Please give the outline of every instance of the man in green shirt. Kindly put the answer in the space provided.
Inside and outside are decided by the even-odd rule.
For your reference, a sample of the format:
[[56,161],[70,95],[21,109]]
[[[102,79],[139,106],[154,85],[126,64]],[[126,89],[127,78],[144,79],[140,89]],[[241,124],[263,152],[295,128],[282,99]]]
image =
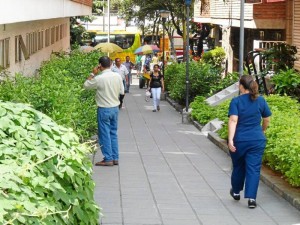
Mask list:
[[[119,95],[124,95],[124,87],[123,82],[121,76],[117,73],[111,71],[110,67],[111,61],[107,56],[104,56],[99,59],[99,65],[93,69],[93,71],[87,79],[84,84],[85,89],[96,89],[96,95],[95,99],[98,107],[97,109],[98,131],[98,135],[99,145],[103,154],[104,158],[101,162],[97,162],[95,166],[109,166],[118,165],[119,156],[117,131],[118,125],[119,103],[120,105]],[[99,70],[101,72],[98,76]]]

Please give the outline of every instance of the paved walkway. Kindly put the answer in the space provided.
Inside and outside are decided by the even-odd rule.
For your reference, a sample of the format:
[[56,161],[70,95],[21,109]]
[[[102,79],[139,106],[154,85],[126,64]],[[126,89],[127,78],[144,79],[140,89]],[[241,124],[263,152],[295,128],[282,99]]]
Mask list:
[[[152,113],[152,102],[145,102],[144,97],[145,89],[140,89],[136,86],[132,86],[129,94],[125,95],[125,109],[120,110],[119,121],[120,166],[106,167],[94,167],[94,179],[96,183],[95,198],[103,210],[102,211],[101,224],[106,225],[248,225],[291,225],[300,223],[300,212],[262,183],[260,184],[257,202],[258,206],[255,210],[247,208],[247,199],[241,199],[238,203],[229,196],[231,164],[229,156],[221,150],[203,135],[192,125],[185,125],[181,123],[181,115],[176,111],[165,101],[161,102],[161,112]],[[95,160],[99,162],[102,158],[100,151],[96,154]],[[137,79],[133,79],[133,83],[137,84]]]

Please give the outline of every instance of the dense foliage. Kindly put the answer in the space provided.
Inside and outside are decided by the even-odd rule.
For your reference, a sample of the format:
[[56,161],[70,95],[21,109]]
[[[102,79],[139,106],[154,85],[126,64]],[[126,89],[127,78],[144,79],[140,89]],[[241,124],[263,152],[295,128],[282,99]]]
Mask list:
[[208,63],[212,65],[214,67],[221,68],[226,56],[225,50],[221,47],[216,47],[215,49],[208,51],[204,53],[201,60],[206,63]]
[[204,125],[205,124],[214,119],[217,118],[222,121],[225,121],[227,117],[228,102],[230,101],[225,101],[225,102],[215,107],[210,106],[205,100],[205,98],[201,96],[197,96],[193,102],[190,105],[193,110],[192,109],[191,115],[193,119],[198,121],[199,123]]
[[[266,99],[272,112],[270,127],[267,130],[266,135],[268,140],[264,158],[265,163],[275,170],[280,172],[287,178],[288,182],[294,186],[300,187],[300,166],[299,168],[300,160],[300,129],[299,131],[300,123],[300,107],[297,101],[287,96],[271,95],[266,97]],[[222,129],[218,131],[220,138],[227,139],[228,133],[228,119],[227,115],[229,106],[229,100],[217,106],[209,106],[205,101],[203,97],[198,97],[191,103],[192,111],[192,118],[204,125],[211,120],[218,118],[224,122]]]
[[286,96],[271,95],[267,97],[267,101],[272,111],[271,124],[269,128],[266,133],[268,141],[265,153],[265,160],[268,165],[272,168],[284,174],[288,181],[294,186],[300,187],[300,156],[300,129],[299,131],[300,123],[300,106],[297,101]]
[[[199,95],[207,97],[229,86],[238,80],[237,74],[229,74],[224,78],[222,78],[220,68],[215,67],[210,64],[194,62],[191,62],[189,68],[189,101],[193,101],[195,97]],[[181,104],[184,104],[186,96],[186,77],[185,62],[180,64],[172,64],[167,66],[165,70],[165,84],[166,90],[168,90],[171,98],[172,98]]]
[[263,55],[266,60],[266,67],[267,65],[266,71],[268,71],[272,70],[276,73],[277,73],[281,70],[285,70],[293,68],[294,64],[294,63],[297,59],[296,55],[297,53],[297,47],[284,43],[279,43],[263,52]]
[[1,83],[0,94],[0,99],[4,101],[27,103],[31,105],[36,109],[46,114],[59,124],[68,127],[73,128],[76,134],[80,136],[82,140],[88,138],[96,133],[97,126],[96,121],[96,107],[94,99],[94,91],[83,91],[83,84],[91,70],[98,62],[99,52],[83,53],[74,50],[70,55],[65,55],[53,56],[51,60],[43,64],[39,72],[39,77],[25,77],[21,75],[17,75],[13,80],[9,79]]
[[297,99],[300,101],[300,74],[296,71],[293,69],[289,69],[287,70],[281,70],[276,74],[272,77],[271,81],[274,85],[274,91],[278,94],[284,95],[288,95]]
[[0,185],[0,224],[25,224],[48,225],[56,224],[65,225],[83,224],[88,225],[98,224],[99,210],[93,198],[94,189],[95,185],[91,177],[92,169],[91,162],[87,155],[92,151],[87,146],[79,143],[79,138],[71,130],[58,125],[50,118],[26,105],[20,103],[0,102],[0,174],[1,178]]

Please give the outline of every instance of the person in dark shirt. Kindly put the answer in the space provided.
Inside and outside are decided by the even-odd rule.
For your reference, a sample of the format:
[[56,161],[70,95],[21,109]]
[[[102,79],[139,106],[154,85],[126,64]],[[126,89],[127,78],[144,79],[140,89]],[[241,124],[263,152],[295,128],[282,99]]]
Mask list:
[[128,83],[126,85],[125,89],[125,93],[129,93],[130,85],[132,82],[132,76],[131,72],[133,67],[134,67],[134,65],[131,61],[129,56],[126,56],[126,60],[123,64],[127,69],[128,70],[128,74],[126,75],[127,77]]
[[159,70],[159,65],[157,64],[155,64],[153,68],[153,72],[151,72],[150,77],[150,86],[152,95],[153,103],[153,112],[159,111],[160,109],[160,105],[159,107],[160,101],[161,92],[164,92],[164,82],[163,75]]
[[258,95],[258,85],[250,75],[243,75],[240,80],[239,88],[241,95],[232,99],[229,109],[228,136],[228,145],[233,165],[233,169],[231,177],[231,183],[232,187],[229,194],[236,200],[240,200],[240,191],[242,191],[245,185],[244,197],[248,199],[248,208],[256,208],[256,199],[260,176],[260,171],[262,162],[262,158],[266,144],[265,132],[269,124],[269,120],[271,113],[267,103],[263,97]]

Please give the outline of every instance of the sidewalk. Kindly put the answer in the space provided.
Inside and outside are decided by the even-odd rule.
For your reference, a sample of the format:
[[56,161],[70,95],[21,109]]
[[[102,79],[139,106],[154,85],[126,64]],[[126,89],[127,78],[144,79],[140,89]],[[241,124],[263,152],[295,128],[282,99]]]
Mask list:
[[[166,101],[161,102],[161,112],[152,113],[152,102],[144,102],[145,89],[140,89],[136,86],[131,86],[130,93],[125,95],[125,109],[120,110],[119,121],[119,137],[120,157],[119,166],[107,167],[94,167],[94,173],[93,177],[96,183],[95,198],[97,202],[101,207],[104,215],[101,219],[101,224],[106,225],[238,225],[290,225],[300,223],[300,212],[262,182],[260,184],[257,201],[259,206],[253,210],[247,208],[247,199],[242,199],[238,202],[233,200],[229,194],[230,184],[231,161],[228,155],[222,151],[205,136],[193,125],[185,125],[181,123],[181,115]],[[103,158],[99,150],[94,160],[99,161]],[[137,85],[138,81],[134,76],[133,83]]]

